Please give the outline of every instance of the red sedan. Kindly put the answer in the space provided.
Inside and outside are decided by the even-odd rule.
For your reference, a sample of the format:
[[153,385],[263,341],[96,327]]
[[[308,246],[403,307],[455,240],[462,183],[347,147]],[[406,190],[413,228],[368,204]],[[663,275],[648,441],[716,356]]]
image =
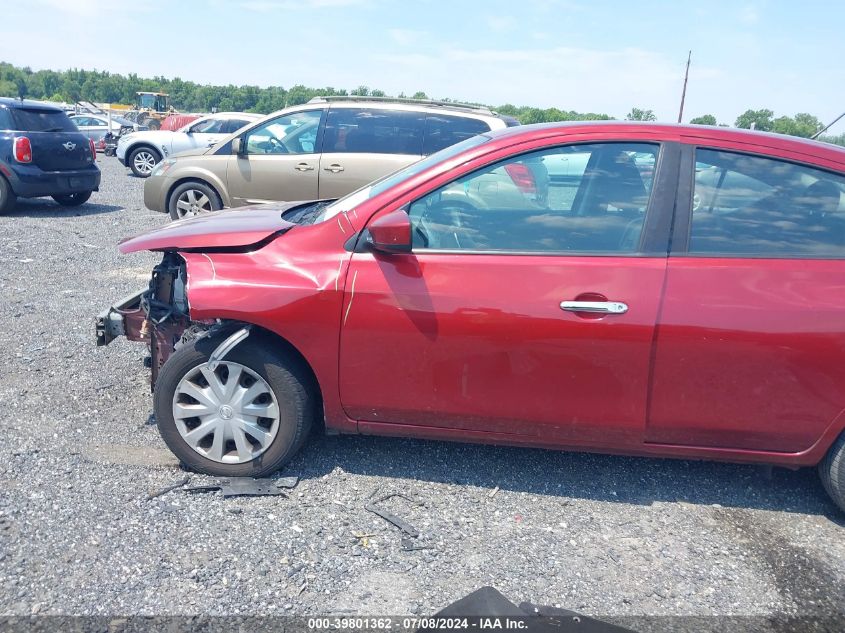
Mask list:
[[498,443],[657,456],[760,462],[790,467],[819,466],[825,487],[840,508],[845,504],[845,149],[784,136],[718,128],[605,122],[516,127],[468,139],[339,200],[268,205],[183,220],[123,242],[122,251],[163,251],[148,290],[99,315],[98,343],[123,335],[150,344],[156,418],[165,443],[186,463],[202,473],[257,477],[275,471],[294,455],[318,419],[331,431]]

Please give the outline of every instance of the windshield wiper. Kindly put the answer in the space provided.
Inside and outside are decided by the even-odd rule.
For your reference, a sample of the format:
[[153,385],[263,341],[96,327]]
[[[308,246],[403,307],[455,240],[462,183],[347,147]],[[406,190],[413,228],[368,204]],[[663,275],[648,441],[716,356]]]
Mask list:
[[308,204],[290,209],[282,214],[282,218],[287,221],[298,224],[312,224],[321,210],[330,203],[327,201],[321,201],[312,204]]

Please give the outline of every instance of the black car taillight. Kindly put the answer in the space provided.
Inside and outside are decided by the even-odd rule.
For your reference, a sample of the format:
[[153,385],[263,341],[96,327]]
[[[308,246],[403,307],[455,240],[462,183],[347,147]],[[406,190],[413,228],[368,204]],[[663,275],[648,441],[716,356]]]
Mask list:
[[28,137],[15,137],[13,148],[14,149],[13,154],[16,161],[20,163],[32,163],[32,150],[31,143]]

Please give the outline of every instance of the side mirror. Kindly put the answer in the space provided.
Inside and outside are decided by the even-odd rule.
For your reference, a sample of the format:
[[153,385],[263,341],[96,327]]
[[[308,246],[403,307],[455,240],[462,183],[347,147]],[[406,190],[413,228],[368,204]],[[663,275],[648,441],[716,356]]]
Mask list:
[[231,148],[232,154],[238,155],[242,154],[242,141],[241,137],[235,137],[231,142]]
[[410,219],[405,210],[397,210],[380,217],[371,223],[368,228],[368,243],[373,251],[391,254],[412,252],[412,240]]

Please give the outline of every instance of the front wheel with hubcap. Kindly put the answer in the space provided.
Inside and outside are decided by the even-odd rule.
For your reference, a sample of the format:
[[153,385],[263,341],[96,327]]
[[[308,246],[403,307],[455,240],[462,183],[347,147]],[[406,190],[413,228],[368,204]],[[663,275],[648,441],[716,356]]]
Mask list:
[[93,192],[91,191],[82,192],[56,195],[51,197],[60,205],[73,207],[82,205],[89,200]]
[[299,450],[310,430],[315,410],[314,386],[308,371],[294,354],[275,353],[267,342],[250,338],[240,344],[211,370],[207,360],[224,337],[212,336],[199,339],[177,350],[165,364],[156,383],[154,397],[155,414],[161,436],[169,448],[190,468],[203,473],[221,476],[263,476],[278,470]]
[[178,186],[170,195],[168,203],[168,210],[173,221],[219,210],[223,207],[217,192],[207,184],[197,181],[191,181]]
[[133,173],[137,176],[142,178],[146,178],[151,174],[157,163],[161,161],[162,157],[158,151],[146,146],[142,146],[134,150],[130,153],[127,161]]

